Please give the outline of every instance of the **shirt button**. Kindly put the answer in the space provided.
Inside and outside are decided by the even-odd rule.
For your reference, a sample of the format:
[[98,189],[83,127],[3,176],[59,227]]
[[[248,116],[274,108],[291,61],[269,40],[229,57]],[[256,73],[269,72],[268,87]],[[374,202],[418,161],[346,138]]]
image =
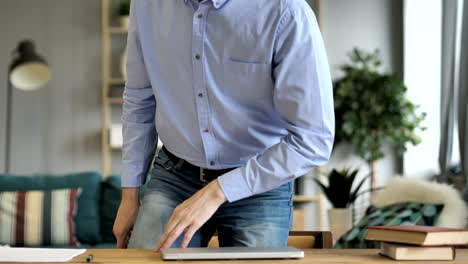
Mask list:
[[203,97],[203,93],[199,93],[198,96],[198,97],[202,98],[200,97]]
[[200,19],[203,17],[203,13],[202,15],[201,13],[196,16]]
[[215,164],[214,160],[213,162],[212,160],[210,163],[211,166],[214,166]]
[[201,56],[198,54],[196,54],[195,57],[198,61],[199,60],[201,59]]

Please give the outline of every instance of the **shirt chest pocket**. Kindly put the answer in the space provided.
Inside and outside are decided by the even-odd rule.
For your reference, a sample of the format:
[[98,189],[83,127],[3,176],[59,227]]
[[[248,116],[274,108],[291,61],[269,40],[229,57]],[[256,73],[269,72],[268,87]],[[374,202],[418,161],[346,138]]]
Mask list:
[[258,62],[251,62],[229,58],[224,61],[223,66],[223,89],[225,93],[232,97],[240,100],[243,102],[249,102],[263,100],[272,100],[273,91],[272,68],[271,64],[269,64]]

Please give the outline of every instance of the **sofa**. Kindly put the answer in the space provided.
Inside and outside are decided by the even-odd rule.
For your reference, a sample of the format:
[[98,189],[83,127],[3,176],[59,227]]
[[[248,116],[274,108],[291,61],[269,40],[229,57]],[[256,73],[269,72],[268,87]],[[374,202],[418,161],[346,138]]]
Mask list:
[[[94,172],[83,172],[63,175],[33,175],[29,176],[11,175],[0,174],[0,225],[4,225],[0,230],[0,244],[6,244],[5,239],[8,238],[8,232],[16,232],[16,237],[19,234],[17,230],[8,230],[6,220],[13,213],[6,208],[1,207],[1,198],[5,205],[6,194],[20,194],[36,192],[35,196],[31,195],[26,201],[31,206],[38,201],[40,196],[42,200],[47,200],[47,195],[37,196],[37,193],[51,193],[62,190],[75,190],[77,194],[75,202],[76,208],[73,207],[69,218],[73,218],[72,225],[74,232],[75,243],[71,247],[93,248],[111,248],[115,247],[116,241],[113,235],[112,229],[114,220],[117,212],[121,197],[121,178],[118,176],[111,176],[104,179],[100,173]],[[27,238],[29,239],[34,236],[39,241],[48,241],[41,244],[26,245],[26,241],[24,246],[56,247],[69,247],[71,244],[51,243],[50,235],[43,231]],[[49,204],[63,204],[67,202],[62,199]],[[49,212],[54,210],[53,205],[51,209],[43,206],[45,211]],[[45,221],[52,221],[44,217],[42,212],[41,223]],[[35,211],[34,207],[27,208],[28,211]],[[54,196],[49,196],[49,200],[53,197],[59,197],[58,195]],[[49,229],[55,228],[51,223]],[[13,246],[19,246],[12,243],[9,244]],[[36,237],[41,235],[47,237]],[[54,213],[55,216],[61,213]],[[60,237],[60,234],[53,235]],[[10,223],[12,227],[16,225]],[[24,214],[29,212],[25,210]],[[16,204],[16,208],[20,207]],[[11,237],[15,237],[12,233]]]

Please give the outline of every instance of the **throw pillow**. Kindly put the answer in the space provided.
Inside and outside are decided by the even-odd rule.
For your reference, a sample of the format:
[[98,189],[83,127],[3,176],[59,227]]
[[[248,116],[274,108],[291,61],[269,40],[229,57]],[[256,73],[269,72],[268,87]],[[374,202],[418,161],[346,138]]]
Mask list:
[[121,178],[118,176],[109,176],[106,180],[102,185],[101,203],[100,209],[101,229],[102,243],[116,243],[116,239],[113,233],[113,226],[121,200]]
[[402,203],[394,204],[380,208],[371,206],[367,209],[365,214],[361,220],[350,230],[340,237],[340,238],[334,246],[336,248],[380,248],[380,243],[379,242],[363,240],[367,234],[367,226],[386,226],[409,225],[419,225],[434,226],[444,206],[440,204],[427,204],[408,202],[406,203]]
[[61,175],[34,175],[30,176],[8,175],[4,175],[0,174],[0,192],[33,191],[50,191],[60,189],[71,189],[80,188],[82,191],[78,200],[78,208],[75,220],[77,237],[80,243],[93,245],[101,243],[99,210],[100,194],[102,175],[96,172],[83,172]]
[[44,191],[14,192],[0,192],[0,244],[5,244],[18,247],[27,246],[31,247],[38,246],[78,246],[79,244],[75,235],[75,226],[74,219],[77,209],[77,201],[82,189],[62,189],[64,190]]

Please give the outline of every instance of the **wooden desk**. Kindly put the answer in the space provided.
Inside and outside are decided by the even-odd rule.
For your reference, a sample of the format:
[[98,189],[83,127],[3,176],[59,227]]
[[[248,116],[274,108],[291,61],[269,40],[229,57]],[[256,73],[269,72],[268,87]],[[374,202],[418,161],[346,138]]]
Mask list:
[[[329,249],[311,249],[305,251],[305,259],[277,260],[273,261],[269,260],[253,260],[243,261],[239,260],[217,261],[183,261],[184,264],[222,263],[237,264],[252,264],[259,263],[263,264],[275,262],[288,264],[313,263],[332,263],[336,264],[341,263],[349,264],[358,263],[395,263],[407,264],[412,263],[427,264],[442,263],[447,264],[449,263],[464,264],[468,263],[468,249],[461,249],[457,250],[457,255],[456,260],[452,262],[448,261],[432,262],[426,261],[412,262],[406,261],[400,262],[394,261],[378,255],[376,250],[351,250]],[[93,250],[88,251],[82,255],[75,258],[71,263],[86,263],[86,257],[90,254],[94,255],[93,263],[180,263],[177,261],[169,261],[165,262],[161,260],[160,255],[149,250]]]

